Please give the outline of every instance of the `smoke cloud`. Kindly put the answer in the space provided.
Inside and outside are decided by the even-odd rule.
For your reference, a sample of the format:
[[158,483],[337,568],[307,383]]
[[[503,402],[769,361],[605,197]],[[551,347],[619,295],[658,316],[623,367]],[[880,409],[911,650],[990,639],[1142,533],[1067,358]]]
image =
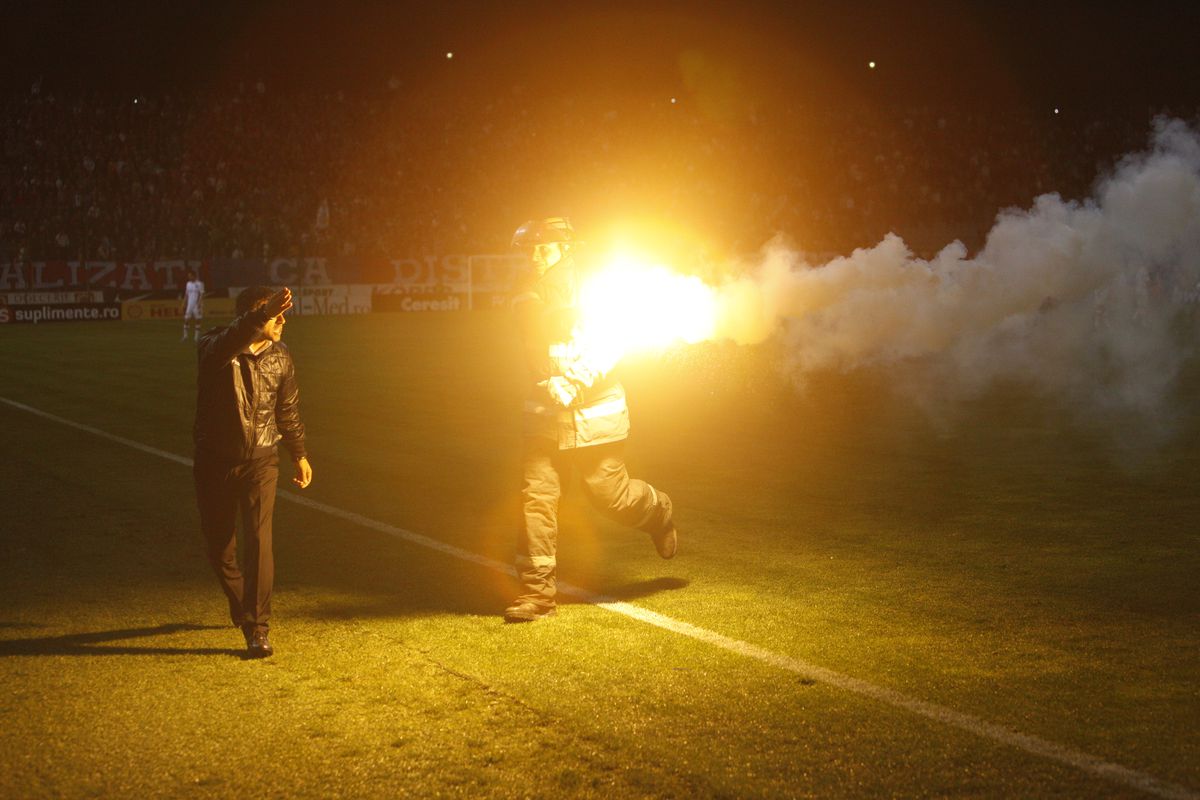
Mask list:
[[957,240],[929,260],[916,258],[899,236],[890,234],[875,246],[817,266],[779,239],[768,244],[753,269],[721,287],[719,334],[743,343],[758,342],[777,332],[786,344],[788,373],[799,383],[816,370],[892,369],[896,385],[939,413],[1001,382],[1012,382],[1064,403],[1080,423],[1122,428],[1122,436],[1161,442],[1171,434],[1180,410],[1173,393],[1184,365],[1193,353],[1200,291],[1200,135],[1179,120],[1158,119],[1147,151],[1127,156],[1096,185],[1093,197],[1078,203],[1050,193],[1037,198],[1030,209],[1001,211],[981,250],[972,258]]

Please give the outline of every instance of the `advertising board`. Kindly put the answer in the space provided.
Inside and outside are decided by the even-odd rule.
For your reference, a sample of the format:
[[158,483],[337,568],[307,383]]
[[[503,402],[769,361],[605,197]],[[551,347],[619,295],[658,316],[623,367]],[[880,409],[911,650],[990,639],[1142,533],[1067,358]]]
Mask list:
[[115,321],[121,319],[121,305],[117,303],[54,303],[37,305],[17,305],[0,307],[0,323],[24,323],[31,324],[80,321]]

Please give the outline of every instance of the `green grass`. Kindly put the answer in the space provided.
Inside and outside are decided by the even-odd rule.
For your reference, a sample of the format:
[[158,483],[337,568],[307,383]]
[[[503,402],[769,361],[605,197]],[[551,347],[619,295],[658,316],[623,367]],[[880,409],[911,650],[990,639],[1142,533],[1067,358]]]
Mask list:
[[[0,796],[173,796],[832,797],[836,796],[1135,797],[1135,790],[583,603],[567,603],[553,621],[505,627],[497,615],[515,590],[509,578],[284,501],[276,509],[275,657],[259,663],[240,659],[240,635],[224,623],[224,601],[202,557],[188,469],[0,404],[4,517],[0,527]],[[672,493],[683,531],[679,558],[661,562],[646,538],[598,520],[572,491],[565,506],[560,558],[563,579],[732,637],[1029,733],[1200,791],[1200,525],[1196,374],[1180,389],[1192,414],[1174,441],[1129,469],[1098,434],[1068,426],[1065,413],[1010,388],[965,407],[954,429],[939,428],[887,391],[887,375],[820,376],[800,395],[774,377],[771,350],[708,346],[643,360],[625,368],[635,427],[628,454],[632,471]],[[306,496],[508,562],[517,518],[520,370],[517,348],[501,314],[298,318],[286,331],[297,363],[315,479]],[[0,331],[0,396],[177,454],[189,456],[195,356],[170,323],[10,326]]]

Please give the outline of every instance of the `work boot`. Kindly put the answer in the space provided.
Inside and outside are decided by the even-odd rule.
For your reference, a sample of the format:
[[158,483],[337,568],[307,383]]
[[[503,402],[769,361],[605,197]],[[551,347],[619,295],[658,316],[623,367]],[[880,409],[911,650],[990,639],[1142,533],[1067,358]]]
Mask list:
[[556,615],[556,604],[552,601],[517,600],[504,611],[504,622],[513,623],[530,622]]
[[674,557],[677,551],[678,543],[678,533],[673,521],[673,508],[669,496],[664,492],[658,491],[657,495],[662,511],[662,527],[659,531],[649,533],[658,554],[664,559],[670,559]]
[[267,631],[259,629],[254,631],[250,639],[248,647],[248,656],[251,658],[263,658],[271,656],[274,652],[268,637]]

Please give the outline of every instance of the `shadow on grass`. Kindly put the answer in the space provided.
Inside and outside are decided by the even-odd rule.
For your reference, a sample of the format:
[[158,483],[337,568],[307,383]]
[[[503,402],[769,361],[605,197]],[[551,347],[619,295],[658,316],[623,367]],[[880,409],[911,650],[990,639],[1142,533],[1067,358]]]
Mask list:
[[661,592],[677,590],[685,588],[691,583],[686,579],[671,577],[663,577],[626,584],[622,586],[598,591],[596,593],[616,600],[625,601],[635,600],[653,595]]
[[125,629],[58,636],[8,640],[0,641],[0,657],[13,656],[48,656],[75,655],[86,656],[109,655],[217,655],[245,657],[244,649],[212,648],[109,646],[103,643],[145,637],[157,636],[186,631],[197,631],[223,629],[228,626],[201,625],[182,623],[173,623],[150,628]]
[[500,612],[511,598],[499,586],[486,582],[471,583],[464,580],[439,580],[439,574],[421,573],[408,576],[402,590],[383,593],[376,591],[370,596],[357,600],[319,602],[297,614],[314,619],[349,621],[362,618],[429,616],[446,614],[485,616]]
[[447,615],[472,615],[481,616],[497,613],[496,608],[503,609],[503,602],[488,604],[477,597],[459,602],[448,599],[417,601],[408,596],[384,597],[357,603],[327,603],[302,611],[296,612],[295,616],[327,621],[352,621],[364,618],[393,618]]
[[[515,595],[517,588],[507,591],[496,585],[472,586],[453,591],[446,586],[429,583],[424,585],[411,582],[406,593],[381,596],[365,602],[353,603],[322,604],[299,615],[322,620],[351,620],[363,618],[399,617],[419,615],[457,614],[479,616],[499,616]],[[685,588],[691,582],[680,578],[666,577],[632,583],[617,587],[587,589],[607,600],[628,601],[646,597],[662,592]],[[591,601],[560,593],[558,600],[560,605],[587,603]]]

